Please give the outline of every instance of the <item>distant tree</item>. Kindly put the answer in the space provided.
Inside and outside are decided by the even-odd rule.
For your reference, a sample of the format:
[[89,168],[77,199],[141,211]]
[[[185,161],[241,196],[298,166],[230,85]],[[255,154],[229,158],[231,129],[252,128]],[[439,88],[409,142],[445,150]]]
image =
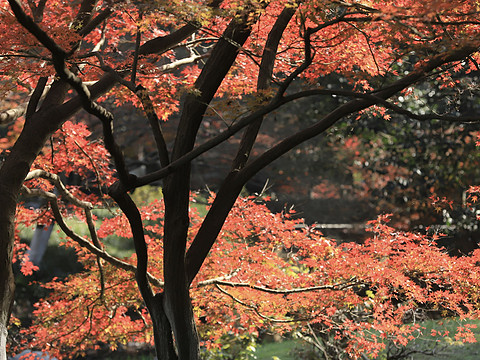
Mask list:
[[[121,2],[85,0],[80,2],[0,0],[0,25],[4,40],[0,45],[0,88],[19,105],[0,114],[1,123],[17,120],[3,143],[4,149],[0,178],[0,358],[4,360],[8,325],[14,293],[12,266],[15,237],[15,218],[26,216],[16,210],[21,194],[46,197],[55,219],[72,239],[86,249],[85,262],[92,254],[98,257],[98,267],[104,262],[134,273],[142,297],[151,319],[157,356],[161,359],[198,359],[199,343],[194,314],[203,309],[192,306],[191,287],[211,250],[220,251],[222,228],[244,185],[257,172],[296,146],[322,133],[343,118],[376,107],[386,118],[393,111],[421,120],[476,121],[477,117],[437,113],[415,114],[396,101],[419,83],[435,80],[438,86],[463,86],[452,80],[452,73],[476,70],[480,42],[476,3],[461,1],[394,1],[341,2],[335,1],[263,1],[161,2],[147,1]],[[113,130],[115,112],[108,110],[128,101],[144,109],[157,147],[160,170],[138,177],[130,173]],[[231,167],[204,219],[195,225],[189,208],[191,161],[242,130],[242,137]],[[298,99],[312,96],[341,97],[350,99],[305,128],[292,124],[291,133],[254,158],[250,156],[262,124],[270,113]],[[104,196],[113,199],[124,215],[121,231],[135,242],[135,265],[110,256],[102,247],[91,210],[105,202]],[[164,212],[158,225],[163,229],[152,234],[128,192],[159,180],[163,180]],[[81,128],[65,122],[82,109],[98,119],[103,126],[103,142],[110,156],[78,134]],[[79,191],[66,191],[58,178],[58,172],[75,172],[84,177],[94,177],[101,197],[86,197]],[[70,208],[89,225],[90,239],[81,238],[67,228],[62,219]],[[177,111],[180,117],[173,147],[169,148],[161,130],[161,123]],[[195,144],[199,127],[209,125],[209,116],[219,117],[223,124],[207,143]],[[331,73],[340,73],[351,82],[349,88],[333,88],[326,80]],[[107,305],[113,323],[122,326],[117,317],[126,316],[127,308]],[[85,323],[93,324],[98,304],[91,304]],[[304,78],[303,88],[294,90],[291,85],[298,78]],[[161,233],[161,245],[150,236]],[[106,161],[110,160],[116,172],[112,175]],[[405,69],[400,65],[408,59],[412,67]],[[56,323],[63,315],[43,320]],[[136,332],[137,328],[124,328],[125,334]],[[64,207],[58,203],[59,198],[71,205]],[[57,187],[60,197],[51,192],[52,186]],[[62,128],[63,137],[54,134]],[[224,275],[233,277],[235,269]],[[193,233],[190,224],[199,227]],[[351,349],[352,357],[360,351]]]

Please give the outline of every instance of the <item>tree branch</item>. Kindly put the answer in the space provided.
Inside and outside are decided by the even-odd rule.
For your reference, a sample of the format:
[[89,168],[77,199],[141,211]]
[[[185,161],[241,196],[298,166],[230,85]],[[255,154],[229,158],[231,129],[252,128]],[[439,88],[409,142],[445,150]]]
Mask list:
[[[25,186],[23,190],[28,194],[37,194],[47,199],[51,203],[54,211],[55,218],[64,232],[82,246],[86,247],[90,250],[94,249],[93,253],[99,257],[103,258],[116,266],[125,269],[124,262],[112,262],[109,254],[106,259],[100,252],[106,253],[101,247],[99,240],[97,236],[91,212],[93,205],[89,202],[83,201],[73,196],[66,188],[58,175],[49,173],[43,170],[33,170],[27,176],[25,181],[40,177],[51,181],[66,200],[74,205],[84,209],[86,216],[87,223],[93,244],[82,238],[69,229],[64,221],[58,208],[57,198],[54,194],[35,189],[29,189]],[[137,275],[144,278],[143,283],[148,279],[158,286],[164,285],[146,271],[147,257],[146,245],[143,236],[143,228],[138,210],[131,200],[127,195],[123,195],[122,199],[112,196],[118,203],[117,198],[121,203],[121,207],[131,224],[136,248],[141,248],[137,253],[138,264],[136,268],[128,263],[128,271],[135,271]],[[138,235],[142,236],[139,243]],[[56,211],[53,207],[57,207]],[[141,229],[141,234],[138,230]]]
[[90,33],[92,31],[100,24],[108,18],[113,12],[112,8],[106,7],[108,8],[103,9],[96,17],[91,20],[81,28],[78,32],[80,36],[84,37]]
[[92,210],[93,206],[90,202],[83,201],[77,198],[70,193],[63,183],[58,175],[50,173],[46,171],[42,170],[34,170],[29,172],[24,181],[28,181],[35,178],[41,178],[49,180],[57,188],[59,192],[66,200],[74,205],[84,209]]
[[[93,219],[92,213],[90,209],[85,209],[85,215],[88,227],[92,241],[93,245],[102,250],[102,247],[99,241],[97,234],[95,225]],[[100,296],[103,300],[105,291],[105,281],[102,262],[101,263],[101,259],[97,254],[97,265],[99,270],[101,289]]]
[[[136,266],[123,261],[111,255],[104,250],[99,248],[86,239],[80,236],[68,227],[64,220],[59,208],[56,195],[55,194],[38,189],[30,189],[23,184],[22,191],[26,196],[40,197],[45,198],[51,206],[55,220],[66,235],[81,246],[93,254],[98,256],[116,267],[136,274],[137,269]],[[148,272],[147,276],[150,282],[156,286],[163,287],[163,283]]]
[[[188,279],[190,283],[194,279],[210,250],[229,212],[244,185],[232,181],[239,169],[243,168],[248,160],[263,120],[263,115],[251,122],[243,135],[237,154],[232,163],[232,169],[223,183],[192,244],[188,250],[186,255]],[[277,19],[267,38],[260,66],[257,87],[258,91],[266,90],[272,77],[275,60],[279,43],[288,24],[296,11],[296,7],[285,7]]]
[[299,99],[312,96],[327,95],[343,96],[360,99],[369,99],[398,113],[406,115],[417,120],[431,120],[435,119],[444,121],[457,122],[480,122],[480,116],[454,116],[435,114],[416,114],[391,103],[386,100],[374,95],[366,93],[360,93],[347,90],[311,89],[286,96],[278,100],[274,100],[258,109],[254,112],[243,117],[233,122],[231,126],[216,136],[195,148],[180,158],[172,162],[166,167],[141,177],[137,178],[136,187],[140,187],[162,179],[175,171],[179,167],[184,164],[189,162],[223,142],[240,131],[246,126],[268,114],[284,105]]
[[28,0],[28,4],[32,12],[33,17],[35,22],[40,23],[43,21],[43,16],[45,7],[47,0],[40,0],[38,4],[39,5],[36,5],[34,0]]
[[38,82],[36,87],[32,94],[29,102],[28,103],[25,116],[27,122],[30,118],[36,111],[38,104],[42,97],[43,96],[46,85],[48,78],[46,77],[41,77]]
[[0,125],[5,125],[12,122],[16,120],[25,114],[28,106],[28,103],[23,103],[16,107],[17,108],[10,109],[0,112]]
[[[285,30],[296,11],[296,7],[289,6],[284,8],[278,17],[267,38],[262,56],[257,83],[257,93],[268,89],[273,75],[273,71],[279,44],[283,36]],[[244,166],[248,160],[252,149],[264,118],[259,118],[258,120],[250,124],[243,135],[237,154],[232,164],[232,171],[236,171]]]
[[239,299],[233,295],[228,292],[216,283],[216,288],[222,293],[226,295],[239,304],[254,311],[257,315],[263,319],[270,321],[268,322],[279,323],[291,323],[301,321],[308,321],[313,319],[314,318],[308,317],[309,318],[291,319],[277,319],[267,316],[263,314],[259,311],[258,306],[249,304]]
[[283,295],[300,293],[317,291],[324,290],[343,290],[351,287],[358,284],[357,278],[353,277],[346,281],[333,284],[315,286],[303,288],[281,289],[268,288],[261,286],[254,285],[246,283],[236,282],[231,282],[224,280],[219,279],[215,279],[210,282],[212,284],[221,285],[231,287],[244,287],[263,292],[274,294],[283,294]]
[[117,182],[109,188],[109,194],[117,203],[127,218],[129,222],[131,229],[137,256],[137,263],[136,278],[138,286],[143,297],[149,307],[153,299],[154,295],[149,283],[148,272],[148,253],[141,216],[139,211],[135,204],[131,198],[122,187],[121,182]]
[[134,56],[132,65],[131,78],[130,82],[135,86],[136,82],[137,69],[138,63],[139,51],[141,39],[141,33],[139,28],[138,27],[137,32],[135,44]]
[[160,161],[162,167],[168,166],[170,162],[167,145],[163,135],[162,129],[152,101],[151,100],[147,90],[142,86],[138,86],[135,93],[140,100],[144,109],[144,111],[149,121],[155,141]]
[[71,29],[72,27],[78,34],[82,31],[86,24],[90,22],[94,11],[97,0],[83,0],[80,6],[80,8],[76,15],[71,25]]
[[261,169],[275,160],[293,148],[307,140],[322,133],[339,120],[349,115],[365,109],[373,105],[381,103],[392,96],[421,79],[427,74],[442,65],[452,62],[464,59],[474,52],[478,50],[478,45],[474,42],[447,53],[441,53],[431,58],[420,67],[414,70],[409,74],[386,87],[375,92],[375,96],[370,97],[367,93],[364,98],[352,100],[345,104],[340,106],[315,124],[285,139],[258,157],[238,173],[239,181],[245,182]]
[[480,122],[480,115],[458,115],[460,116],[433,113],[425,114],[417,114],[393,103],[387,100],[374,95],[374,93],[361,93],[348,90],[334,89],[308,89],[310,90],[301,91],[284,97],[283,100],[286,103],[302,98],[321,95],[341,96],[360,99],[369,99],[376,102],[378,106],[382,106],[399,114],[405,115],[409,118],[422,121],[433,120],[439,120],[449,122],[467,123],[476,122]]

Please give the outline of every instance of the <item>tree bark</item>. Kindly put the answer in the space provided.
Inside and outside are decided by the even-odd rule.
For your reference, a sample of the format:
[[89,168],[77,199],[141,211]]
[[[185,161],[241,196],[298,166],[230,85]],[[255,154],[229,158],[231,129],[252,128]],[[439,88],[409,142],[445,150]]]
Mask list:
[[175,349],[172,333],[172,329],[168,318],[164,309],[164,298],[163,294],[157,294],[153,299],[152,303],[148,305],[149,311],[153,325],[154,339],[157,357],[157,359],[174,360],[178,359]]
[[5,348],[8,324],[14,297],[14,279],[12,266],[14,239],[14,228],[16,208],[19,193],[24,180],[28,173],[32,164],[48,139],[63,122],[55,116],[56,105],[63,102],[68,87],[63,81],[57,81],[52,86],[42,105],[42,109],[36,113],[26,122],[23,130],[8,156],[0,168],[0,204],[2,204],[2,211],[0,211],[0,334],[0,358],[5,355]]
[[[81,97],[77,96],[65,103],[64,102],[68,86],[64,81],[55,81],[46,95],[40,110],[34,112],[26,122],[25,126],[13,148],[0,169],[0,202],[2,206],[0,213],[0,360],[6,360],[6,347],[7,329],[14,297],[14,279],[12,265],[14,238],[14,226],[16,206],[22,184],[32,164],[48,139],[66,120],[80,110],[83,105]],[[167,324],[163,300],[151,303],[152,315],[156,329],[155,336],[156,345],[164,342],[163,334],[171,346],[166,346],[165,355],[158,358],[170,360],[176,358],[172,345],[170,325]],[[139,49],[140,54],[162,53],[178,42],[183,40],[195,31],[197,27],[193,25],[187,25],[169,35],[150,40]],[[92,100],[106,92],[117,83],[117,79],[110,74],[106,74],[90,89]],[[80,30],[89,20],[96,0],[84,0],[77,17]],[[19,1],[11,0],[10,5],[16,9],[16,14],[21,22],[27,18]],[[216,6],[218,2],[213,2],[211,6]]]
[[[166,314],[172,327],[179,359],[184,360],[197,360],[199,355],[199,342],[194,319],[189,291],[190,282],[187,276],[185,257],[189,223],[190,177],[191,165],[187,163],[179,168],[172,174],[165,179],[163,188],[165,205],[164,246],[164,279],[165,283],[163,301]],[[235,60],[240,49],[250,35],[251,27],[244,23],[233,20],[227,28],[223,36],[217,43],[196,82],[195,87],[201,95],[193,94],[187,95],[184,103],[172,156],[172,160],[178,159],[193,149],[197,133],[207,107]]]
[[[0,251],[5,253],[0,262],[0,294],[3,294],[0,297],[0,360],[6,360],[6,346],[8,333],[7,328],[9,321],[11,309],[14,298],[14,291],[15,287],[12,267],[13,241],[9,240],[13,238],[13,216],[0,216]],[[2,200],[2,196],[0,194],[0,201]],[[11,222],[7,220],[11,218]],[[0,192],[2,192],[1,187]]]

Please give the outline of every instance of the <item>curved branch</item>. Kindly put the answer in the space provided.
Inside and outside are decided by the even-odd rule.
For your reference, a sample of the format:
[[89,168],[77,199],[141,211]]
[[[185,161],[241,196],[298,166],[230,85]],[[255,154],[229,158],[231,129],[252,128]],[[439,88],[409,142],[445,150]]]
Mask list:
[[[136,273],[137,269],[136,266],[123,261],[111,255],[104,250],[99,248],[86,239],[77,234],[72,230],[68,226],[65,222],[59,208],[56,195],[50,192],[43,191],[39,189],[30,189],[24,185],[22,187],[22,191],[25,195],[45,198],[51,206],[55,220],[66,235],[81,246],[93,254],[98,256],[114,266],[121,269],[134,273]],[[148,273],[147,275],[150,282],[156,286],[163,287],[163,282]]]
[[[142,260],[142,256],[137,253],[137,257],[140,264],[140,269],[138,272],[136,267],[122,261],[110,255],[102,249],[98,238],[96,232],[91,212],[93,205],[89,202],[83,201],[73,196],[66,188],[58,175],[49,173],[43,170],[33,170],[26,176],[25,182],[34,178],[43,178],[51,181],[66,200],[74,205],[84,209],[89,230],[93,244],[72,231],[64,221],[58,206],[57,197],[55,194],[37,189],[30,189],[24,185],[22,189],[28,196],[39,196],[48,200],[52,207],[55,219],[61,228],[66,234],[80,245],[86,248],[98,257],[102,258],[109,262],[113,265],[121,268],[125,270],[132,271],[148,279],[156,286],[162,286],[164,284],[150,274],[146,272],[146,266]],[[132,231],[135,237],[138,233],[138,226],[134,229],[132,225]],[[128,218],[130,214],[129,222],[131,219],[131,209],[126,211],[123,209]],[[140,226],[143,234],[143,228],[140,222]],[[146,244],[144,251],[146,255]]]
[[141,216],[139,211],[132,199],[122,187],[121,182],[117,182],[109,188],[109,194],[117,203],[127,218],[129,222],[131,229],[137,256],[137,261],[136,278],[138,286],[143,297],[149,308],[154,295],[150,286],[147,268],[148,268],[148,253]]
[[346,281],[333,284],[315,286],[303,288],[281,289],[268,288],[261,286],[254,285],[246,283],[236,282],[231,282],[224,280],[219,279],[215,279],[208,284],[221,285],[231,287],[241,287],[248,288],[259,291],[274,294],[283,294],[283,295],[300,293],[317,291],[324,290],[343,290],[354,286],[358,283],[356,277],[352,277],[352,278]]
[[477,51],[479,44],[472,43],[450,52],[439,54],[431,58],[420,67],[416,69],[404,77],[394,82],[387,87],[376,91],[374,95],[368,94],[362,95],[358,95],[359,99],[352,100],[340,106],[313,125],[296,133],[277,144],[251,162],[237,174],[237,181],[245,183],[256,173],[269,164],[287,152],[305,141],[314,137],[322,133],[329,128],[339,120],[351,114],[365,109],[371,106],[383,103],[390,97],[394,95],[423,78],[426,74],[443,65],[452,62],[464,59],[473,53]]
[[84,209],[92,209],[93,205],[89,202],[83,201],[77,198],[70,193],[63,183],[58,175],[50,173],[46,171],[42,170],[34,170],[29,172],[24,181],[28,181],[35,178],[41,178],[46,179],[53,183],[58,190],[61,195],[68,201],[74,205]]
[[257,306],[255,305],[248,304],[228,292],[216,283],[216,288],[221,292],[226,295],[239,304],[254,311],[257,315],[263,319],[276,323],[290,323],[302,321],[308,321],[313,319],[312,317],[295,319],[278,319],[272,318],[261,313]]

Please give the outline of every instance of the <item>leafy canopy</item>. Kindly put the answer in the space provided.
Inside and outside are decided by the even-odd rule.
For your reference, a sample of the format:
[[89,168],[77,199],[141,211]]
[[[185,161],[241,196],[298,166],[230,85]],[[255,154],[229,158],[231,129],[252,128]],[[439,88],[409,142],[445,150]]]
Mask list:
[[[29,115],[27,98],[38,96],[33,90],[57,86],[57,74],[82,95],[87,110],[98,115],[101,111],[87,97],[108,77],[114,77],[119,84],[100,99],[107,108],[129,103],[142,108],[148,117],[154,113],[162,120],[173,119],[180,107],[181,96],[206,100],[211,113],[204,122],[222,122],[221,129],[230,130],[243,114],[261,109],[265,114],[302,96],[319,95],[354,98],[351,111],[339,106],[346,116],[377,104],[377,111],[387,120],[391,111],[416,116],[396,103],[400,96],[409,96],[416,81],[434,79],[438,86],[462,88],[463,84],[455,77],[478,69],[478,3],[474,1],[274,1],[130,1],[124,2],[98,1],[92,9],[94,28],[76,15],[83,4],[77,1],[0,1],[0,93],[5,104],[17,106],[18,111],[1,113],[2,122],[15,121],[1,143],[6,158]],[[423,329],[411,318],[420,311],[465,317],[477,316],[478,270],[478,251],[465,258],[451,259],[430,238],[389,228],[386,216],[370,224],[372,236],[365,244],[336,244],[310,228],[298,229],[289,214],[271,214],[265,206],[248,197],[236,202],[191,289],[193,309],[200,321],[198,325],[207,346],[215,346],[220,334],[254,332],[264,328],[287,332],[326,334],[353,358],[368,352],[376,356],[385,346],[385,338],[403,346]],[[130,339],[152,343],[151,322],[133,281],[137,256],[119,260],[106,252],[101,242],[109,237],[133,238],[127,219],[113,207],[111,216],[98,219],[92,209],[111,206],[104,190],[123,175],[116,150],[105,136],[106,147],[83,125],[65,121],[35,161],[22,190],[25,196],[40,196],[49,200],[48,210],[38,213],[19,206],[17,222],[27,225],[54,217],[70,239],[86,269],[83,273],[45,285],[53,292],[37,304],[35,324],[24,331],[27,341],[60,357],[99,346],[100,341],[115,346]],[[163,240],[164,202],[156,201],[140,206],[149,253],[148,281],[159,290],[163,287]],[[293,15],[280,39],[272,70],[265,75],[272,86],[261,85],[259,69],[267,51],[266,46],[278,19],[290,11]],[[221,41],[232,42],[239,53],[225,78],[214,71],[207,74],[204,65]],[[87,195],[77,187],[63,187],[59,174],[78,173],[97,191]],[[70,217],[81,220],[89,225],[90,239],[76,235],[63,219]],[[188,242],[194,242],[204,219],[190,208]],[[243,45],[224,37],[232,24],[241,24],[248,37]],[[23,5],[36,25],[29,23],[30,31],[20,24],[10,5]],[[66,112],[79,101],[72,89],[63,100],[47,98],[40,105],[65,101]],[[194,29],[188,35],[162,48],[161,44],[176,29]],[[213,101],[198,87],[207,82],[221,82]],[[462,326],[457,338],[472,342],[471,329]],[[339,74],[348,81],[342,87],[328,79],[330,74]],[[118,175],[109,166],[110,154],[116,159]],[[34,270],[28,261],[23,261],[25,274]],[[290,147],[279,149],[284,152],[309,137],[308,133]],[[439,118],[452,119],[451,114],[442,114]],[[312,131],[323,132],[322,123]],[[89,89],[82,86],[98,82]],[[51,191],[54,184],[59,196]]]

